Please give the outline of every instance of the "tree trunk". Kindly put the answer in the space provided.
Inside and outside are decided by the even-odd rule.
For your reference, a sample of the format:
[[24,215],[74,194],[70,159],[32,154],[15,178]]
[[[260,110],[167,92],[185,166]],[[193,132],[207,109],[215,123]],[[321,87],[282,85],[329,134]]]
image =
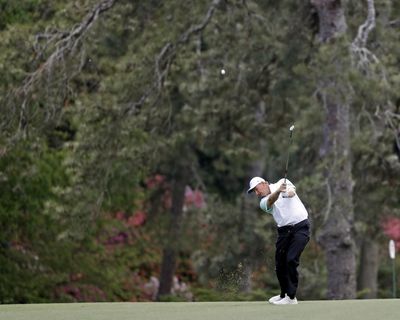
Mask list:
[[173,282],[173,278],[175,273],[177,257],[179,250],[179,241],[180,235],[182,214],[185,194],[186,178],[187,178],[183,169],[174,179],[172,186],[172,204],[170,214],[170,219],[168,233],[163,253],[160,276],[160,284],[157,296],[157,301],[164,295],[170,294]]
[[319,41],[323,43],[328,42],[336,37],[341,35],[345,33],[347,28],[344,12],[342,7],[341,0],[311,0],[311,4],[312,4],[316,7],[318,14],[319,22],[319,26],[318,35]]
[[157,300],[160,300],[161,296],[170,294],[171,292],[176,265],[176,252],[172,247],[167,247],[163,249],[162,263],[161,265],[160,280],[160,284],[157,296]]
[[329,162],[329,168],[327,171],[327,183],[330,207],[324,224],[320,241],[325,252],[328,272],[328,298],[333,299],[344,299],[355,298],[356,294],[356,279],[355,272],[356,264],[355,253],[356,249],[353,237],[353,220],[354,212],[353,208],[352,185],[350,150],[349,107],[344,104],[342,105],[330,96],[326,97],[327,103],[327,114],[325,128],[325,137],[326,157]]
[[379,244],[375,239],[371,239],[366,236],[363,240],[361,251],[358,288],[362,293],[362,298],[373,299],[377,297],[377,286],[379,263]]
[[[330,74],[322,74],[319,88],[320,96],[326,111],[326,115],[324,127],[324,144],[321,152],[328,164],[326,173],[328,196],[328,208],[322,232],[319,240],[325,252],[328,272],[328,289],[327,294],[329,299],[343,299],[356,298],[356,272],[355,245],[352,232],[354,211],[353,206],[353,184],[351,170],[350,145],[350,132],[349,121],[350,107],[343,97],[343,92],[340,92],[341,84],[338,76]],[[340,0],[312,0],[311,2],[317,9],[319,20],[319,40],[329,46],[335,46],[333,39],[344,33],[346,29],[346,22]],[[345,69],[340,64],[340,59],[336,59],[338,65],[336,70]]]
[[251,291],[253,287],[252,275],[253,271],[253,267],[254,267],[250,260],[244,264],[241,276],[242,276],[240,280],[239,287],[240,292],[244,292],[247,293],[251,292]]

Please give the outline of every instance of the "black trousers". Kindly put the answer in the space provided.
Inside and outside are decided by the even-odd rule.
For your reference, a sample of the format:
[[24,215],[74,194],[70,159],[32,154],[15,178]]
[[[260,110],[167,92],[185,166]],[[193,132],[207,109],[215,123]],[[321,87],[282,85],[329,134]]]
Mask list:
[[276,252],[275,256],[276,272],[281,290],[281,297],[284,297],[286,293],[292,299],[295,297],[298,285],[298,273],[297,268],[299,265],[300,256],[304,249],[310,238],[310,225],[308,219],[306,219],[295,225],[291,226],[285,226],[278,228],[278,236],[276,244]]

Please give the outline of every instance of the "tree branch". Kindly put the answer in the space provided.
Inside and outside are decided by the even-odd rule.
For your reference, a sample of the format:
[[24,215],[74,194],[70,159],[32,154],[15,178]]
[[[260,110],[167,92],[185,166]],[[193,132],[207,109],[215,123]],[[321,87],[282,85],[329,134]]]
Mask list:
[[[88,32],[100,15],[110,9],[118,0],[104,0],[97,4],[85,17],[80,24],[77,25],[68,32],[56,32],[52,34],[41,34],[37,36],[37,39],[41,37],[48,38],[45,48],[55,42],[55,50],[38,69],[27,77],[24,81],[22,86],[19,91],[26,93],[30,91],[33,85],[41,76],[45,71],[50,71],[53,65],[59,61],[63,60],[65,56],[74,53],[82,37]],[[42,52],[38,54],[43,55],[43,49]]]
[[376,24],[375,23],[375,9],[374,0],[367,0],[368,8],[368,13],[366,21],[358,28],[358,33],[356,37],[353,42],[353,46],[354,45],[359,48],[367,46],[366,45],[369,33],[373,30]]
[[[200,24],[192,26],[181,35],[178,40],[176,44],[167,43],[163,48],[159,54],[156,59],[156,72],[158,85],[158,89],[161,90],[165,77],[166,77],[173,59],[179,46],[187,43],[192,35],[196,34],[204,30],[209,23],[215,11],[216,7],[220,4],[221,0],[213,0],[210,5],[205,16]],[[163,70],[159,70],[162,68],[162,63],[164,66]]]
[[388,25],[391,27],[396,28],[396,27],[400,27],[400,19],[398,19],[390,21]]
[[193,34],[203,31],[210,21],[215,11],[217,6],[220,4],[221,0],[213,0],[203,20],[200,24],[193,26],[182,35],[181,36],[178,42],[180,44],[186,43]]
[[221,2],[221,0],[212,0],[210,5],[201,23],[192,26],[180,35],[178,39],[175,43],[168,42],[164,45],[155,59],[155,79],[146,92],[135,102],[128,104],[127,108],[123,113],[124,115],[138,112],[146,100],[156,91],[156,94],[154,100],[153,105],[157,102],[162,90],[166,78],[170,69],[170,67],[174,60],[180,47],[188,42],[193,35],[201,33],[207,26],[210,22],[214,14],[217,7]]
[[[75,57],[77,54],[77,49],[80,44],[82,39],[92,27],[101,14],[111,9],[118,0],[102,0],[93,7],[80,23],[71,28],[71,30],[62,32],[57,30],[49,33],[37,34],[34,46],[37,55],[36,60],[40,60],[44,56],[46,51],[50,46],[54,46],[54,50],[42,64],[33,72],[28,75],[23,81],[20,87],[10,92],[7,102],[10,107],[10,113],[19,113],[18,127],[18,131],[24,134],[29,121],[28,113],[33,111],[27,107],[38,85],[42,80],[46,80],[45,75],[49,77],[47,79],[49,83],[54,83],[54,79],[49,79],[53,74],[53,68],[57,66],[65,69],[65,59],[68,57]],[[66,83],[72,77],[65,74],[63,69],[64,74],[62,78],[63,90],[68,90]],[[9,117],[1,125],[6,128],[13,120]],[[38,43],[42,39],[46,39],[46,42],[41,48]],[[50,113],[57,114],[55,110],[52,111],[46,110],[48,118]],[[79,72],[84,64],[79,63]],[[79,53],[83,55],[83,51]]]
[[[379,65],[380,62],[376,55],[366,48],[366,44],[368,39],[369,34],[375,26],[375,16],[376,14],[374,0],[367,0],[368,8],[368,13],[366,21],[359,27],[358,32],[356,37],[350,46],[351,55],[353,60],[353,64],[360,70],[364,72],[368,75],[371,71],[370,65],[375,64]],[[387,81],[385,70],[381,67],[381,77],[386,83]]]
[[[81,22],[69,31],[62,31],[56,30],[52,32],[46,32],[36,36],[35,50],[38,58],[40,58],[44,56],[47,49],[51,46],[55,47],[54,51],[50,54],[44,63],[36,70],[25,78],[21,86],[13,92],[13,99],[19,100],[18,104],[19,108],[16,109],[19,115],[19,130],[24,130],[28,121],[28,104],[30,97],[40,81],[44,78],[44,75],[52,75],[54,66],[59,66],[68,57],[74,57],[81,41],[102,13],[112,8],[118,0],[103,0],[94,6]],[[168,42],[164,45],[155,59],[154,72],[154,80],[140,97],[137,101],[128,104],[122,114],[136,114],[141,108],[143,104],[151,98],[153,106],[157,102],[162,90],[165,80],[169,73],[170,67],[173,62],[180,47],[188,42],[193,35],[201,33],[207,26],[210,22],[218,6],[222,0],[212,0],[205,15],[199,24],[193,25],[179,36],[175,43]],[[46,43],[41,47],[37,44],[42,39],[46,39]],[[80,63],[78,68],[82,69],[82,63]]]

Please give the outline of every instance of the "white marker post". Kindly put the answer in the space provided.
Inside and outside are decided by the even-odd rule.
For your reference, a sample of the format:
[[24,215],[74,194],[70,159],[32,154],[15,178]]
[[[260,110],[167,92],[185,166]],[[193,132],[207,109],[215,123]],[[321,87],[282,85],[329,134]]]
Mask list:
[[389,243],[389,255],[392,260],[392,270],[393,288],[393,298],[396,298],[396,279],[395,262],[396,250],[395,246],[395,242],[392,240],[390,240]]

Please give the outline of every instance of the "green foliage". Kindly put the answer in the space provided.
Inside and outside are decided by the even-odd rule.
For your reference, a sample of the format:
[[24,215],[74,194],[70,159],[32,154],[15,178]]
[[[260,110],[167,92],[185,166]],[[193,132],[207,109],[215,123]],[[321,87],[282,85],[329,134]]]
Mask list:
[[[385,255],[382,260],[379,270],[378,276],[380,285],[378,289],[378,298],[393,298],[393,273],[392,260],[388,258],[388,255]],[[400,265],[396,256],[395,268],[396,276],[396,290],[397,298],[399,295],[399,279],[398,274],[399,276]]]
[[45,0],[21,0],[17,2],[4,0],[0,0],[0,30],[3,30],[7,25],[11,25],[19,23],[33,23],[40,19],[46,18],[53,13],[51,8],[49,5],[49,1]]
[[65,156],[63,152],[47,150],[39,139],[19,144],[15,149],[6,149],[0,160],[1,183],[0,187],[2,191],[0,197],[0,223],[2,231],[0,236],[1,250],[2,275],[3,279],[0,292],[0,300],[7,303],[12,302],[23,302],[44,301],[49,298],[50,293],[47,291],[51,283],[63,274],[53,274],[54,261],[48,262],[50,256],[68,250],[68,245],[62,242],[54,241],[57,237],[60,229],[53,217],[44,213],[45,202],[55,198],[54,187],[65,187],[68,183],[68,179],[60,164]]

